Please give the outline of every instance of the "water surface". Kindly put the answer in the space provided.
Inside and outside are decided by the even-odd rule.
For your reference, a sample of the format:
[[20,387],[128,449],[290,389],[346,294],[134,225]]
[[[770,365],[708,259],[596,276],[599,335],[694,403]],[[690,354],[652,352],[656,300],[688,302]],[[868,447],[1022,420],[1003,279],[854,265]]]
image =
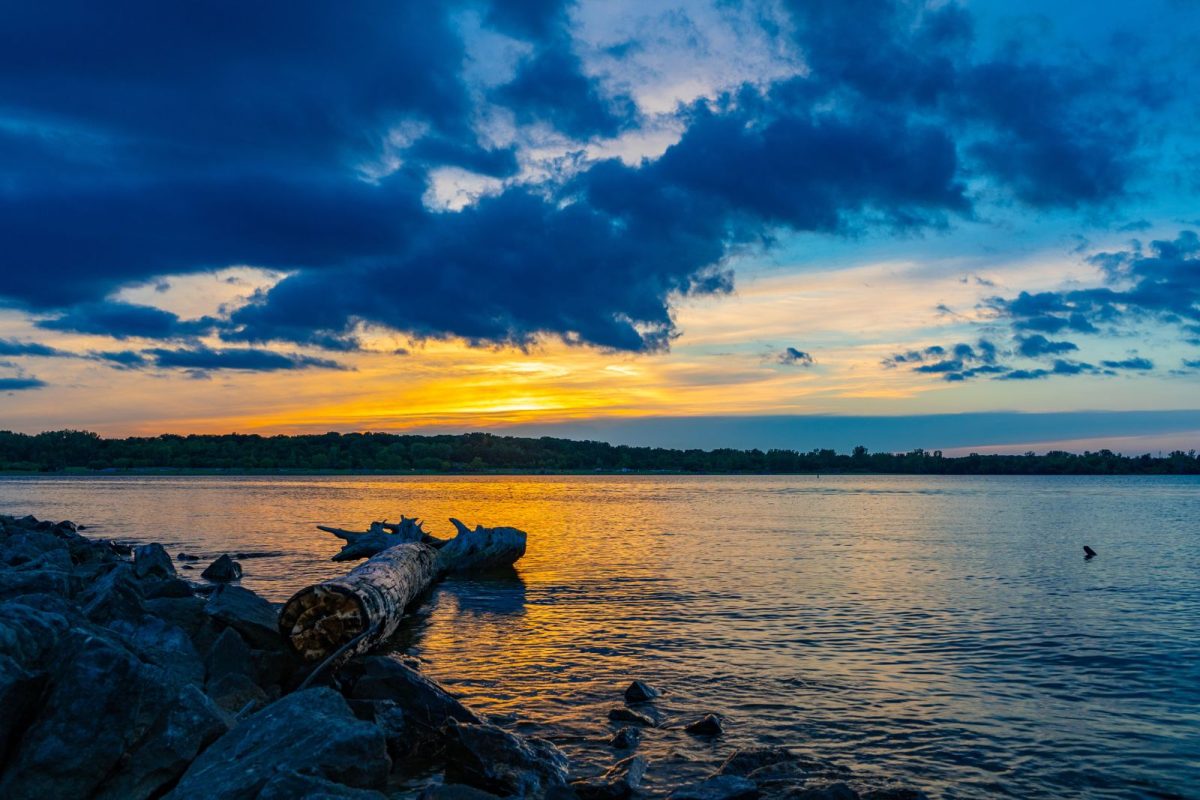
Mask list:
[[[373,519],[420,515],[434,534],[450,535],[449,515],[474,523],[512,525],[529,531],[529,548],[514,580],[447,580],[404,633],[403,641],[426,670],[484,713],[517,716],[511,725],[555,740],[584,772],[606,766],[617,757],[601,743],[612,731],[604,716],[630,678],[642,678],[668,691],[658,705],[669,728],[649,732],[640,751],[656,760],[649,777],[654,787],[705,774],[737,746],[779,743],[850,766],[865,777],[895,777],[943,798],[1024,797],[1195,797],[1200,768],[1200,479],[1166,477],[593,477],[144,477],[0,479],[0,511],[94,524],[93,536],[163,542],[172,552],[279,551],[278,557],[247,560],[244,584],[274,600],[345,568],[328,561],[339,542],[313,528],[318,523],[360,528]],[[695,741],[677,726],[708,710],[726,716],[729,733],[714,742]],[[1084,543],[1101,555],[1084,562]]]

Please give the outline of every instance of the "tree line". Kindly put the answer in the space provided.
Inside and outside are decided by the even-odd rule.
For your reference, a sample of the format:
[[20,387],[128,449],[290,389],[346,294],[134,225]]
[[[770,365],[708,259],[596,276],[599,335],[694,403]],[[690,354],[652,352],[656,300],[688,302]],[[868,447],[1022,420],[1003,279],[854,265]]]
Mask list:
[[936,474],[1200,474],[1200,461],[1195,450],[1160,456],[1127,456],[1107,450],[1079,453],[1055,451],[1044,454],[944,456],[941,451],[871,452],[861,446],[846,454],[830,450],[749,449],[678,450],[543,437],[527,438],[480,433],[429,436],[374,433],[263,436],[250,434],[204,435],[163,435],[155,437],[104,438],[92,432],[67,430],[31,435],[0,430],[0,470],[30,472],[156,470],[295,471],[346,471],[479,473],[512,471],[542,473],[573,472],[659,472],[744,474],[835,473]]

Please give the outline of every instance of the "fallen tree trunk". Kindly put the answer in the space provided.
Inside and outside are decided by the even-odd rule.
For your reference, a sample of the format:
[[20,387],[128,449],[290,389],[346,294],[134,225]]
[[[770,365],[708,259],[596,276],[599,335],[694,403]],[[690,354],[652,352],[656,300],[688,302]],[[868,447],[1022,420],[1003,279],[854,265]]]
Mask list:
[[485,528],[478,526],[474,531],[452,518],[459,535],[449,540],[434,539],[420,529],[420,522],[402,517],[401,524],[373,523],[369,531],[358,533],[322,526],[317,526],[348,541],[334,561],[370,555],[370,559],[345,575],[304,588],[287,601],[279,617],[280,632],[298,654],[310,662],[337,656],[340,661],[368,650],[391,637],[399,625],[406,608],[442,575],[509,567],[525,554],[526,533],[513,528]]

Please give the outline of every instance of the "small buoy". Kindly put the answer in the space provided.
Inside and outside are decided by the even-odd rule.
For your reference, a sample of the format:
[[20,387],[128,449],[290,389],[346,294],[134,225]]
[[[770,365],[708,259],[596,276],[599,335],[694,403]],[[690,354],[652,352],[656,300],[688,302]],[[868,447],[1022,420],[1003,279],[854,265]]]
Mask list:
[[1089,546],[1084,545],[1083,549],[1085,553],[1085,559],[1090,559],[1096,556],[1098,554]]

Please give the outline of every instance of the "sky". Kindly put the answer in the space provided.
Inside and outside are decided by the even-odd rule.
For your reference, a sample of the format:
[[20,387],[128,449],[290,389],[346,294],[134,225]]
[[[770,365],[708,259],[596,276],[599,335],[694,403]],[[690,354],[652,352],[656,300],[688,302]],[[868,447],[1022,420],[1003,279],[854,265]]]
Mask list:
[[355,2],[162,3],[45,1],[6,9],[0,31],[0,430],[89,429],[108,435],[484,430],[690,447],[813,447],[1006,451],[1110,448],[1130,452],[1200,447],[1200,3],[828,0]]

